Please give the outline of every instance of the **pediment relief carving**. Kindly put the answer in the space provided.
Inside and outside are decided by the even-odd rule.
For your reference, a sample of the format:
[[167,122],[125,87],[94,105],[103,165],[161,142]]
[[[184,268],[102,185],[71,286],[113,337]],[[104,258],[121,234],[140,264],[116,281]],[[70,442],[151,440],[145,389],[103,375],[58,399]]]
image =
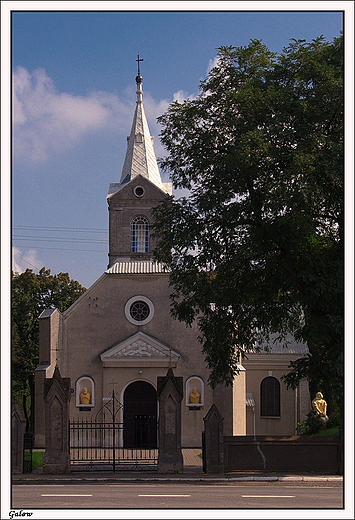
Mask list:
[[162,352],[155,348],[151,345],[142,340],[138,340],[133,342],[127,346],[122,348],[111,357],[150,357],[154,356],[161,357],[166,357],[166,353]]
[[108,350],[104,352],[100,356],[104,366],[144,366],[167,367],[171,366],[175,367],[180,356],[178,353],[151,337],[141,332],[139,332]]

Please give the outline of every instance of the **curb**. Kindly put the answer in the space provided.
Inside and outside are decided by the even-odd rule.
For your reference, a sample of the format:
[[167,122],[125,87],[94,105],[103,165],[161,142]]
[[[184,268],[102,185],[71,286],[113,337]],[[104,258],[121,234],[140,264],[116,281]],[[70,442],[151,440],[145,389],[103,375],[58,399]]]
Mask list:
[[168,476],[164,477],[147,477],[143,476],[131,477],[121,477],[115,478],[114,476],[110,477],[81,477],[73,478],[64,476],[44,478],[40,477],[34,478],[29,477],[25,478],[18,477],[12,479],[12,484],[54,483],[67,482],[75,483],[92,482],[150,482],[155,483],[180,482],[185,482],[189,483],[194,482],[214,483],[219,482],[299,482],[317,483],[320,482],[339,483],[343,483],[343,476],[294,476],[237,476],[199,477],[195,476],[183,477]]

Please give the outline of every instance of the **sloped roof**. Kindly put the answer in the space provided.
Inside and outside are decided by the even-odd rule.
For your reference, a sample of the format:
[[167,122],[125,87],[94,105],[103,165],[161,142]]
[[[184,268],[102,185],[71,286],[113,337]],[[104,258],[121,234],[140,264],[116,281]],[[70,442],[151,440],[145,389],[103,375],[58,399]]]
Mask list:
[[51,309],[46,309],[40,314],[39,318],[46,318],[51,316],[56,310],[56,308],[49,308]]
[[149,261],[118,261],[109,268],[106,272],[108,274],[155,274],[168,273],[167,268],[161,263],[156,262],[147,260]]
[[308,346],[305,344],[298,343],[294,342],[295,343],[288,344],[285,346],[281,344],[271,344],[268,346],[270,350],[263,349],[259,352],[261,353],[280,354],[307,354],[309,351]]
[[285,342],[283,342],[276,340],[277,334],[271,335],[270,342],[259,345],[260,349],[257,353],[251,349],[246,354],[251,354],[255,353],[262,354],[296,354],[303,355],[308,353],[309,351],[307,344],[296,341],[294,337],[290,335],[288,335]]

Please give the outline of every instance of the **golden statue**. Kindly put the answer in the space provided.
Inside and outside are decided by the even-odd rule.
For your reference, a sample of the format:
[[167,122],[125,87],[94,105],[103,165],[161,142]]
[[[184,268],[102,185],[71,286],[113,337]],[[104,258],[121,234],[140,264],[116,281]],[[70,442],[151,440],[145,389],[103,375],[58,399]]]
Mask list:
[[329,418],[328,417],[326,411],[327,413],[327,404],[326,402],[323,398],[323,396],[321,392],[317,392],[315,399],[312,402],[312,409],[322,422],[327,422]]
[[80,394],[80,398],[81,404],[90,404],[91,395],[90,394],[88,391],[87,387],[84,387],[82,393]]
[[196,387],[193,387],[193,390],[189,397],[190,397],[190,403],[195,404],[200,403],[200,396],[199,392],[198,392]]

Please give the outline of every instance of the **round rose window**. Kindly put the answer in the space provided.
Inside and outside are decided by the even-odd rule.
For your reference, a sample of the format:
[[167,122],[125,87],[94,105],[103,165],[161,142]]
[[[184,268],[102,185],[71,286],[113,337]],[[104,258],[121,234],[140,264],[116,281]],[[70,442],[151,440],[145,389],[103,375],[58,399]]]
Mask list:
[[150,311],[149,307],[146,302],[140,301],[136,301],[131,305],[130,310],[130,314],[133,319],[140,322],[145,320],[149,317]]
[[136,295],[128,300],[125,305],[125,316],[129,322],[135,325],[141,326],[145,325],[150,322],[153,318],[154,314],[154,306],[151,300],[145,296],[141,295]]

